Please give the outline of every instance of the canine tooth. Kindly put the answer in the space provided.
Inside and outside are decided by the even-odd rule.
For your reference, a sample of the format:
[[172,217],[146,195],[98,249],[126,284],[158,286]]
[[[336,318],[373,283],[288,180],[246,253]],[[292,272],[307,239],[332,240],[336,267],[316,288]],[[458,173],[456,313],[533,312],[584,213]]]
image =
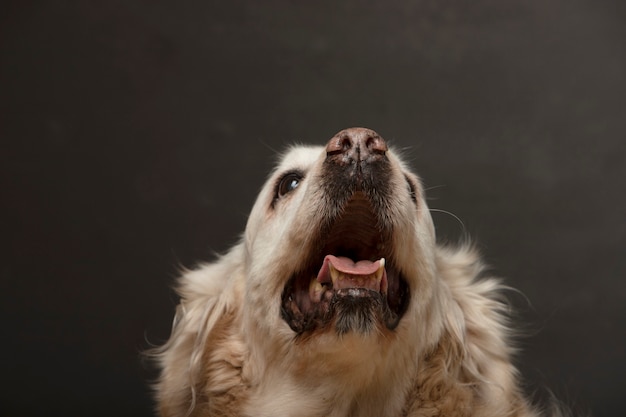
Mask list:
[[331,264],[333,263],[329,263],[329,268],[331,279],[334,287],[342,274]]
[[311,299],[315,302],[319,302],[321,299],[321,295],[323,291],[323,287],[321,283],[318,281],[316,277],[311,280],[309,287],[309,294]]
[[379,267],[377,271],[375,273],[375,278],[377,282],[380,282],[382,279],[383,274],[385,267],[385,258],[381,258],[379,261]]

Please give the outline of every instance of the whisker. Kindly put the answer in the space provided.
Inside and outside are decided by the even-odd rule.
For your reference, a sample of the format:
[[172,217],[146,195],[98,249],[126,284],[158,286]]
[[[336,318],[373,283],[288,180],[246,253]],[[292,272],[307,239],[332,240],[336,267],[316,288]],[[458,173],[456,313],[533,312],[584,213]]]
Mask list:
[[446,210],[433,208],[429,208],[429,212],[434,212],[446,214],[454,218],[461,226],[463,232],[466,232],[466,227],[464,223],[459,217],[452,213]]
[[264,140],[265,139],[259,138],[256,141],[272,152],[276,155],[280,154],[280,151],[276,148],[274,147],[269,143]]
[[448,185],[442,184],[438,185],[427,187],[423,190],[426,192],[432,190],[446,187]]

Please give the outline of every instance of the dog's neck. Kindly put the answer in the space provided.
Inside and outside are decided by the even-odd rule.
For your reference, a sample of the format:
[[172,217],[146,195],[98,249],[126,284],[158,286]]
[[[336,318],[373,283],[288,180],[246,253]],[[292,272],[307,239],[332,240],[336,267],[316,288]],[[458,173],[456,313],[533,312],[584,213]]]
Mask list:
[[[373,333],[365,335],[359,334],[348,334],[341,336],[330,332],[317,335],[315,340],[310,339],[304,344],[293,343],[290,350],[268,360],[266,352],[251,353],[252,357],[247,363],[256,364],[254,369],[249,368],[244,371],[251,385],[243,414],[259,416],[365,416],[399,415],[406,401],[406,387],[416,375],[406,370],[417,369],[415,353],[403,346],[401,340],[394,340],[394,334]],[[258,363],[265,363],[259,368]]]

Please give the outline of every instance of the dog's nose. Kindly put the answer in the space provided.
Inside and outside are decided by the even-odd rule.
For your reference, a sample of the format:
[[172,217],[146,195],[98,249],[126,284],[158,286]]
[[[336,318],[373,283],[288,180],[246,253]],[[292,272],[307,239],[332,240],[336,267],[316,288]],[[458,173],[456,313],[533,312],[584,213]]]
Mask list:
[[350,128],[339,132],[329,141],[326,147],[327,159],[337,163],[370,162],[384,158],[388,149],[384,139],[373,130],[365,128]]

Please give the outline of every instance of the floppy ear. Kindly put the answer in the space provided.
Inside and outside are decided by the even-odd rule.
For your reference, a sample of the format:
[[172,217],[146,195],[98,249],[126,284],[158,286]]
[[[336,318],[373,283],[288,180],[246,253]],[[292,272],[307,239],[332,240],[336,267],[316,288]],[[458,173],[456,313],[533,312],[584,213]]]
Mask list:
[[224,389],[240,380],[237,370],[240,366],[241,355],[236,354],[243,351],[243,346],[236,337],[236,323],[240,321],[241,300],[243,295],[244,277],[243,245],[240,244],[214,263],[203,265],[194,270],[185,272],[179,281],[177,291],[181,298],[176,313],[170,338],[165,345],[155,349],[151,352],[162,370],[156,388],[158,407],[161,415],[191,415],[197,404],[205,404],[210,391]]

